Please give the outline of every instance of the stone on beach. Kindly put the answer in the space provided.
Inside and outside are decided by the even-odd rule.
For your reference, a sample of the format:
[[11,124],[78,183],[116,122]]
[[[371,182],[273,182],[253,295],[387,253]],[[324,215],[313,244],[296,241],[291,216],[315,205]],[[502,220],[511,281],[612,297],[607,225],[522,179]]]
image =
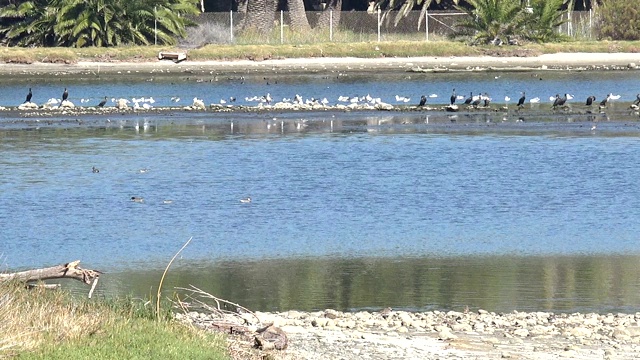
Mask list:
[[119,98],[116,103],[116,108],[120,110],[128,109],[129,108],[127,99]]
[[194,97],[192,107],[194,109],[203,110],[207,109],[206,108],[204,101],[200,99]]
[[18,106],[18,109],[21,110],[27,110],[38,109],[39,107],[38,105],[32,102],[26,102]]
[[71,101],[67,100],[63,100],[60,105],[60,108],[68,109],[75,108],[75,106]]

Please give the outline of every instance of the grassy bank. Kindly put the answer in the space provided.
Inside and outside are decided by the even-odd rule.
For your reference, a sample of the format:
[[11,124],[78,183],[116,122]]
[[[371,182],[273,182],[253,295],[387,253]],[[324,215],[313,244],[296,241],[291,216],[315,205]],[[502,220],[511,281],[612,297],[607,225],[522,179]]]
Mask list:
[[168,315],[157,317],[149,306],[133,300],[91,300],[74,298],[64,291],[39,289],[29,290],[15,284],[0,284],[0,358],[17,357],[21,359],[84,359],[88,358],[97,359],[228,359],[225,341],[221,336],[214,336],[172,321]]
[[[337,57],[377,58],[384,57],[445,56],[477,56],[481,55],[500,56],[533,56],[547,53],[568,52],[606,53],[615,52],[624,52],[633,53],[640,52],[640,42],[603,41],[573,42],[542,44],[527,44],[519,46],[469,46],[462,42],[442,41],[397,41],[393,42],[381,42],[325,43],[294,45],[287,44],[279,45],[210,45],[197,49],[188,50],[189,59],[202,61],[207,60],[224,60],[247,59],[256,60],[288,58]],[[0,63],[74,63],[80,61],[130,61],[139,62],[156,60],[159,51],[182,50],[157,46],[138,46],[134,47],[100,48],[1,48],[0,53]]]

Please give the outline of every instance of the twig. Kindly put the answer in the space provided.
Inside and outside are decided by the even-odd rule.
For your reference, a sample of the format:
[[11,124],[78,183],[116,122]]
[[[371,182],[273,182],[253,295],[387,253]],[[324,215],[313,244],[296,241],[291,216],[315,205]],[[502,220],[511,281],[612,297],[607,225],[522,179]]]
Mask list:
[[189,239],[181,248],[172,258],[165,269],[160,281],[159,286],[157,293],[156,314],[156,316],[158,316],[160,312],[160,299],[162,286],[166,275],[169,269],[169,268],[175,259],[186,247],[191,241],[193,237],[190,237]]
[[[260,320],[255,313],[245,307],[227,300],[222,299],[217,297],[202,290],[193,285],[190,285],[190,288],[183,288],[179,287],[175,289],[182,290],[191,291],[192,295],[196,294],[201,297],[210,299],[216,302],[217,306],[217,309],[215,309],[203,301],[198,299],[193,296],[187,296],[196,302],[201,305],[206,309],[210,311],[225,314],[223,313],[234,314],[240,314],[240,311],[251,314],[257,321],[257,323],[260,323]],[[230,305],[235,306],[236,310],[235,312],[227,311],[221,309],[221,303]]]
[[97,277],[93,280],[92,285],[89,294],[88,293],[88,298],[91,299],[92,297],[92,295],[97,285],[99,278],[100,277]]

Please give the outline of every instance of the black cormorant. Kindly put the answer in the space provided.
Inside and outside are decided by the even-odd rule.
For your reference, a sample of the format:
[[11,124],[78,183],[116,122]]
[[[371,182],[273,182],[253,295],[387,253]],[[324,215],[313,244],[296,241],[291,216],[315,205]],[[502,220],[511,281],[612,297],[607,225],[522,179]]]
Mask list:
[[62,96],[62,101],[63,101],[67,100],[68,96],[68,92],[67,88],[65,88]]
[[103,100],[98,104],[98,107],[104,107],[107,101],[107,97],[105,96]]
[[522,92],[522,95],[519,99],[517,106],[520,107],[524,106],[524,103],[526,99],[525,92]]
[[456,100],[456,92],[455,87],[452,92],[452,94],[450,98],[450,105],[454,105],[454,104]]
[[586,101],[585,105],[587,106],[591,106],[596,99],[596,97],[592,95],[593,96],[589,96]]
[[32,96],[32,92],[31,88],[29,88],[29,92],[26,97],[25,103],[31,102]]
[[425,95],[422,95],[418,106],[424,106],[426,104],[427,98]]
[[566,94],[562,97],[561,98],[559,94],[556,94],[556,98],[555,99],[552,107],[554,108],[558,106],[563,106],[566,102],[567,98],[567,94]]
[[465,98],[464,104],[467,105],[471,104],[471,103],[473,100],[473,94],[474,93],[470,92],[470,96],[466,99]]

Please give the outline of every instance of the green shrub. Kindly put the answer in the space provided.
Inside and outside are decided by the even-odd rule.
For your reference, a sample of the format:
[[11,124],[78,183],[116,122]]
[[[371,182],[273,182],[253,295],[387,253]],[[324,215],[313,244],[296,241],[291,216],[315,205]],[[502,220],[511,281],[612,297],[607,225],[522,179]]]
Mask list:
[[640,40],[640,9],[636,1],[622,0],[603,0],[602,5],[598,7],[597,15],[598,13],[597,31],[599,39],[620,40]]

